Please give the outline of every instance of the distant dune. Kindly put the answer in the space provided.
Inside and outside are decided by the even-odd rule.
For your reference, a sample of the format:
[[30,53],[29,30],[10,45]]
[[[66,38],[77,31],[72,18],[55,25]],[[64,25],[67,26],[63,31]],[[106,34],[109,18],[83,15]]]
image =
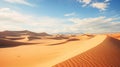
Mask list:
[[111,37],[108,36],[103,42],[96,47],[93,48],[83,53],[76,56],[65,61],[55,65],[54,67],[120,67],[120,41]]
[[0,48],[1,48],[5,47],[3,48],[7,47],[11,47],[23,45],[29,45],[34,43],[26,43],[13,41],[10,40],[0,39]]
[[0,36],[1,38],[5,38],[7,36],[17,36],[28,35],[32,37],[37,36],[49,36],[51,35],[44,32],[40,33],[33,32],[26,30],[22,31],[4,31],[0,32]]

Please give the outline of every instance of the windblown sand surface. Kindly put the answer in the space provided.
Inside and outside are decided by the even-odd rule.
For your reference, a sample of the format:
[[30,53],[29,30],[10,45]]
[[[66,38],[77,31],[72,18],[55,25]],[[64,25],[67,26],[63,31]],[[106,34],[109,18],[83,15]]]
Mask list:
[[120,41],[115,36],[111,35],[107,36],[108,35],[85,35],[67,36],[68,35],[62,36],[64,35],[56,36],[32,36],[25,35],[23,36],[8,36],[0,39],[0,67],[53,67],[51,66],[56,67],[120,67]]
[[83,53],[69,59],[61,63],[55,65],[54,67],[120,67],[120,41],[111,37],[108,36],[104,41],[97,46]]
[[107,34],[112,37],[120,40],[120,33],[115,33],[117,34]]

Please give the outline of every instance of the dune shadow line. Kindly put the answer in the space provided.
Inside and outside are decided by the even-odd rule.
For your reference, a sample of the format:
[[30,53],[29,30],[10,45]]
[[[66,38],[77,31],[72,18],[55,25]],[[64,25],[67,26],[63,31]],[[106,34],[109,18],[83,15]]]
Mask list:
[[58,45],[67,43],[71,41],[76,41],[80,40],[75,38],[73,39],[69,39],[63,42],[52,44],[50,44],[47,46]]

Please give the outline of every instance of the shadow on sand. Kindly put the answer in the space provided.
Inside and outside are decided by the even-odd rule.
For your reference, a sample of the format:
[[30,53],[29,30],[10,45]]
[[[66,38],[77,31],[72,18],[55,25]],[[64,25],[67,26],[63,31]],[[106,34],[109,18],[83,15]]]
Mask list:
[[72,38],[74,39],[69,39],[63,42],[52,44],[47,45],[49,46],[54,45],[58,45],[67,43],[71,41],[78,41],[80,39]]
[[0,48],[4,48],[13,47],[24,45],[33,45],[38,43],[27,43],[19,42],[8,40],[0,39]]

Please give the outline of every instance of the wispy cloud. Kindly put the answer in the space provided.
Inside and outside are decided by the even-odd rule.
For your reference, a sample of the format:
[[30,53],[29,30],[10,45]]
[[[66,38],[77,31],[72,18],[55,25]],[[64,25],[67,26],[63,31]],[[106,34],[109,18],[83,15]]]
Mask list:
[[84,7],[88,5],[91,1],[92,0],[76,0],[79,2],[84,4],[82,6]]
[[9,3],[13,3],[22,4],[29,6],[32,6],[33,8],[34,5],[28,2],[26,1],[28,0],[3,0]]
[[64,16],[75,16],[76,14],[77,13],[74,12],[70,13],[64,14]]
[[105,2],[94,2],[96,3],[92,3],[91,6],[94,8],[96,8],[102,11],[106,10],[109,4]]
[[56,18],[48,16],[43,17],[39,16],[35,16],[24,14],[20,12],[13,10],[9,8],[0,8],[0,30],[23,30],[25,29],[34,31],[45,32],[51,33],[66,32],[72,32],[76,33],[83,32],[92,33],[111,32],[115,32],[120,31],[119,29],[120,23],[120,18],[118,17],[114,17],[108,18],[104,16],[95,17],[85,18],[71,18],[67,19],[69,18],[64,19],[60,18]]
[[119,23],[120,18],[108,18],[104,16],[99,16],[101,17],[89,18],[71,18],[68,20],[74,23],[74,25],[70,28],[72,31],[81,32],[94,33],[95,31],[95,33],[110,32],[115,32],[120,31],[119,29],[120,23],[120,21]]
[[111,0],[106,0],[103,2],[109,2]]
[[46,31],[44,32],[51,32],[52,30],[52,33],[55,33],[60,31],[64,31],[64,28],[67,27],[66,20],[60,18],[48,17],[50,16],[41,17],[24,14],[20,12],[13,10],[9,8],[0,8],[0,23],[1,21],[0,26],[0,30],[7,30],[5,29],[11,30],[15,30],[26,29],[34,31],[38,31],[42,32]]
[[14,22],[24,22],[28,20],[28,18],[31,18],[31,16],[25,15],[18,12],[10,9],[11,8],[0,8],[0,20],[6,20],[4,21],[8,20]]
[[101,11],[105,11],[109,6],[109,4],[110,0],[105,0],[102,2],[91,0],[76,0],[80,3],[83,3],[82,7],[83,5],[83,7],[88,6],[99,9]]

